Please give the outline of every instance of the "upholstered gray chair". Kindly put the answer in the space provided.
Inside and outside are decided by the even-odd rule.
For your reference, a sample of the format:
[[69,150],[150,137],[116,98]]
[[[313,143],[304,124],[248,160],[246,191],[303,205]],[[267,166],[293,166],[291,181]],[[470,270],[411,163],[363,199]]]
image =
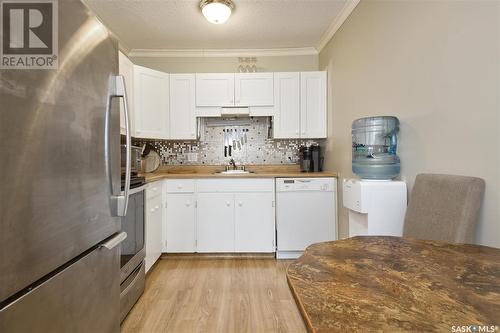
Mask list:
[[483,179],[472,177],[433,174],[419,174],[416,178],[405,217],[403,236],[421,239],[442,241],[456,243],[473,243],[478,214],[484,192],[485,184]]

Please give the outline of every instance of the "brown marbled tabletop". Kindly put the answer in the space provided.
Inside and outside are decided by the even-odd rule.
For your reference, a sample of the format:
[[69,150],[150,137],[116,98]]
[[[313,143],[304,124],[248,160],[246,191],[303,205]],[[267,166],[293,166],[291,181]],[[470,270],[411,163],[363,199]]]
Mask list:
[[455,244],[382,236],[356,237],[338,241],[314,244],[307,248],[303,256],[289,266],[287,273],[288,282],[308,328],[310,332],[363,332],[436,331],[451,332],[454,325],[500,325],[500,249],[474,245]]

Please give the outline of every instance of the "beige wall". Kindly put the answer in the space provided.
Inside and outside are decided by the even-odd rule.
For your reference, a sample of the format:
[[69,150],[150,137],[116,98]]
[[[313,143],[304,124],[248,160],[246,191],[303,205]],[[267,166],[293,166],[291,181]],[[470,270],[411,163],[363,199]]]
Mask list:
[[[239,65],[238,57],[185,57],[181,58],[167,57],[130,57],[135,64],[170,73],[186,73],[221,72],[236,72]],[[305,56],[277,56],[257,57],[257,63],[258,71],[265,72],[296,71],[311,71],[318,70],[318,55],[307,55]]]
[[[402,164],[402,175],[411,187],[417,173],[428,172],[470,175],[484,178],[487,186],[479,223],[477,243],[500,247],[499,189],[500,181],[500,109],[499,62],[500,48],[499,25],[500,1],[362,1],[320,55],[320,68],[329,70],[329,135],[326,159],[328,169],[339,171],[343,178],[352,178],[350,125],[353,120],[360,117],[375,115],[397,115],[401,121],[400,144],[399,148]],[[347,213],[339,199],[340,235],[347,236]]]

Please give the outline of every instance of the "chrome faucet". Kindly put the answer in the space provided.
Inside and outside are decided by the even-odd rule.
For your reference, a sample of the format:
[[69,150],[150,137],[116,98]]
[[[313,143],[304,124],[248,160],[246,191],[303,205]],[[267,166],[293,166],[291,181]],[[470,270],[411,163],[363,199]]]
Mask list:
[[230,165],[232,165],[234,170],[238,169],[237,168],[236,164],[233,158],[231,158],[230,163]]
[[227,165],[225,165],[225,170],[226,172],[231,171],[246,171],[246,167],[243,165],[241,165],[237,166],[235,161],[232,157]]

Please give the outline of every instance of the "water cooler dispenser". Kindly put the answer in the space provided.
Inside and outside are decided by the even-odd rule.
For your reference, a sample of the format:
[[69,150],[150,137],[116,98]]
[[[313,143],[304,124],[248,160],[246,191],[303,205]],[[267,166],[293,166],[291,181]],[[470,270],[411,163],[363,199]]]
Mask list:
[[405,181],[392,180],[400,175],[400,160],[397,154],[397,135],[399,131],[399,120],[395,117],[382,116],[357,119],[352,123],[352,170],[360,179],[343,180],[343,206],[349,209],[349,237],[361,235],[384,235],[401,236],[402,234],[407,203],[407,191]]
[[401,236],[403,231],[404,219],[407,204],[406,185],[403,181],[391,181],[357,180],[352,179],[343,181],[343,206],[349,209],[349,237],[361,235],[384,235]]

